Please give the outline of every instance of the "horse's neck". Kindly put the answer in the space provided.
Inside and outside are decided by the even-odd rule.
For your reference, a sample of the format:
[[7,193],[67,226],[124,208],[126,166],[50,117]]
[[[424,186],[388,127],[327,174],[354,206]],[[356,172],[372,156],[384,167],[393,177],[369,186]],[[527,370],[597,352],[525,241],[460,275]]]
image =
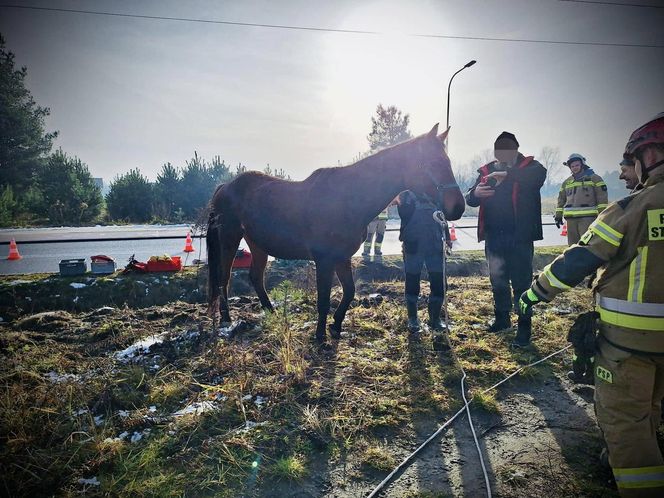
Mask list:
[[358,194],[354,197],[358,200],[355,207],[366,220],[370,221],[394,199],[398,193],[405,189],[402,170],[405,166],[408,157],[402,148],[393,148],[360,161],[353,166],[359,172],[350,188]]

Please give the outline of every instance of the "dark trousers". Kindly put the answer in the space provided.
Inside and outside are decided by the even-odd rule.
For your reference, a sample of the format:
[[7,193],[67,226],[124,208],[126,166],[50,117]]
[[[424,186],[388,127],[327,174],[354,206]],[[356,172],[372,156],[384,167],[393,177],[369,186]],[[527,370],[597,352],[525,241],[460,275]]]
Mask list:
[[512,308],[518,310],[518,301],[522,293],[530,287],[532,282],[532,265],[534,248],[532,241],[523,242],[509,241],[497,241],[487,238],[485,245],[485,252],[488,263],[490,280],[495,306],[496,315],[508,316]]

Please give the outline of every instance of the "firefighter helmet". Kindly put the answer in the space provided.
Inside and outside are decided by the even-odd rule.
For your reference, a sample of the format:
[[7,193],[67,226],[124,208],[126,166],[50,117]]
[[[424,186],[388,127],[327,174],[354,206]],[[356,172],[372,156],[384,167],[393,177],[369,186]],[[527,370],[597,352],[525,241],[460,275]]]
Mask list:
[[631,135],[625,147],[624,156],[627,158],[633,156],[637,149],[643,146],[651,144],[664,144],[664,112],[657,115],[652,119],[634,131]]
[[575,161],[579,161],[581,162],[583,167],[587,169],[588,166],[586,162],[586,158],[580,154],[576,153],[571,153],[567,160],[563,162],[563,164],[569,167],[571,163]]

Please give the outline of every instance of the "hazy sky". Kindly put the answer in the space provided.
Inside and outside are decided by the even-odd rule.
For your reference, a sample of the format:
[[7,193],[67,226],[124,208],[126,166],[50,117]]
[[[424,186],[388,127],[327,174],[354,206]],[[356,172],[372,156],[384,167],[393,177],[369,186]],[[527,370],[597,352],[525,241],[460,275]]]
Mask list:
[[[366,149],[371,117],[378,103],[396,106],[411,116],[411,131],[416,135],[426,132],[438,121],[444,126],[447,84],[451,75],[472,58],[479,62],[456,77],[452,86],[450,152],[454,165],[463,165],[491,145],[503,129],[515,133],[524,153],[537,155],[543,146],[559,146],[563,156],[580,151],[598,172],[616,169],[630,131],[664,109],[664,48],[573,45],[414,37],[411,33],[479,37],[551,40],[628,44],[664,45],[664,8],[643,8],[551,0],[504,1],[496,0],[323,1],[301,0],[276,1],[164,0],[157,1],[53,0],[20,2],[25,5],[149,15],[326,28],[379,31],[380,35],[294,30],[92,15],[88,14],[0,8],[0,30],[19,64],[28,66],[28,86],[38,103],[51,109],[46,128],[61,132],[56,144],[87,163],[93,175],[108,180],[137,166],[153,180],[165,161],[180,166],[196,152],[206,158],[218,155],[231,165],[241,162],[251,169],[282,168],[295,179],[303,179],[316,168],[348,163]],[[659,0],[635,0],[640,4],[664,5]]]

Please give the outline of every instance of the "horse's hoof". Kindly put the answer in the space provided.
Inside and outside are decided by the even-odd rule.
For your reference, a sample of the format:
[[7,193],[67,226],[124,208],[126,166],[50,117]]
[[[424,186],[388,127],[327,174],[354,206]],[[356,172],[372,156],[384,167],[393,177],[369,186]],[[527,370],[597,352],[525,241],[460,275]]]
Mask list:
[[330,332],[330,336],[334,339],[338,339],[337,340],[341,338],[341,328],[337,329],[334,325],[330,325],[329,328]]
[[325,333],[324,330],[321,334],[321,332],[316,332],[315,337],[316,341],[320,344],[320,343],[324,343],[326,339]]

